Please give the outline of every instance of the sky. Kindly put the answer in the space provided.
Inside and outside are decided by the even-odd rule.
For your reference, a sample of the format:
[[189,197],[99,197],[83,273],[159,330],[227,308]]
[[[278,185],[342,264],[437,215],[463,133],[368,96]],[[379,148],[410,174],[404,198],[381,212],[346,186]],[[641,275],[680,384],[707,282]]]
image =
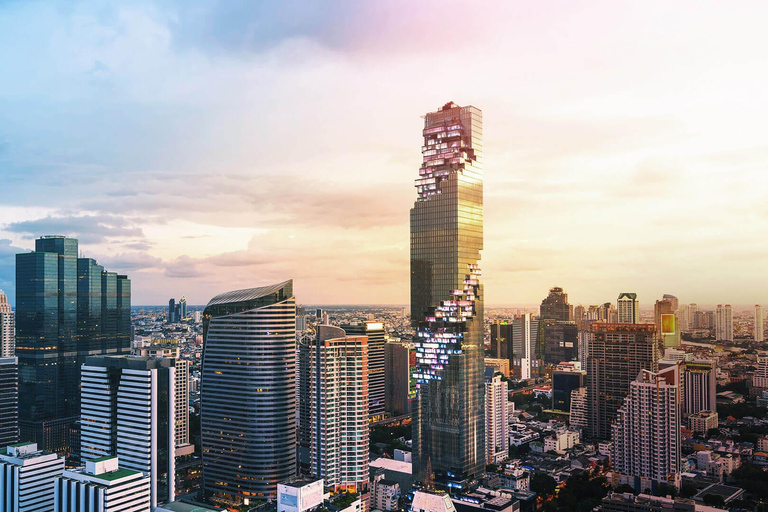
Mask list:
[[409,297],[409,210],[415,200],[424,114],[450,101],[482,108],[484,118],[485,238],[482,265],[487,305],[537,304],[552,286],[563,286],[574,304],[613,301],[621,291],[635,291],[646,305],[670,292],[683,302],[750,304],[768,301],[765,274],[768,249],[768,131],[767,2],[676,1],[419,1],[144,1],[120,2],[0,0],[0,285],[14,302],[14,254],[32,249],[37,236],[61,233],[79,238],[81,254],[133,279],[133,304],[161,304],[185,294],[190,304],[204,304],[217,293],[294,279],[299,304],[406,304]]

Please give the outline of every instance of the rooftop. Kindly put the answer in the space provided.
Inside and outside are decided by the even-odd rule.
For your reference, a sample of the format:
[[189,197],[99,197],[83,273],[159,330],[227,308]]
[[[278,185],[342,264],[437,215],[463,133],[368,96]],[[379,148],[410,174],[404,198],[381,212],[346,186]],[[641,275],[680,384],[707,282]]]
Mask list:
[[[292,280],[288,280],[277,284],[262,287],[245,289],[226,292],[218,295],[211,299],[207,305],[207,307],[215,305],[226,304],[234,302],[240,302],[254,300],[276,293],[280,290],[289,286],[292,288]],[[293,295],[292,292],[288,294]]]

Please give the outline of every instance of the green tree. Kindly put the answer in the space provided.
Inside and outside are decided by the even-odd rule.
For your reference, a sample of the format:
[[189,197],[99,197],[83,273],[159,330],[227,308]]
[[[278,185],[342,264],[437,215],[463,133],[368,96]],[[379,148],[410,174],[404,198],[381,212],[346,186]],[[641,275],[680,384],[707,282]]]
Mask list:
[[530,485],[530,489],[535,492],[544,499],[546,499],[553,495],[557,486],[557,483],[554,478],[547,474],[543,473],[534,473],[531,478]]

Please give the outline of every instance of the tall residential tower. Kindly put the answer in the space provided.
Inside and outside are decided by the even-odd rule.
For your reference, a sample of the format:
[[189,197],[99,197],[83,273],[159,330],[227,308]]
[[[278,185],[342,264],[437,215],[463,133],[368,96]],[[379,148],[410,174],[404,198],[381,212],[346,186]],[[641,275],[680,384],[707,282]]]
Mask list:
[[417,198],[410,214],[411,236],[411,319],[417,330],[415,341],[417,364],[414,374],[419,390],[414,416],[413,458],[415,478],[424,481],[427,467],[433,467],[436,482],[461,488],[483,474],[485,458],[483,310],[482,287],[479,282],[481,252],[483,244],[482,115],[480,110],[471,106],[461,107],[450,101],[435,112],[426,113],[423,133],[422,162],[416,182]]

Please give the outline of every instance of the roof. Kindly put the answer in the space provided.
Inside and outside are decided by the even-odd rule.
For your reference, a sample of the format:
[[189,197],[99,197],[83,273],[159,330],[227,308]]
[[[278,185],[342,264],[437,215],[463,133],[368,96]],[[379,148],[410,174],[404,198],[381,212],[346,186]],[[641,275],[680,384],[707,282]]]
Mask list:
[[206,307],[215,305],[226,304],[234,302],[240,302],[258,299],[275,293],[288,286],[292,286],[292,280],[288,280],[277,284],[255,288],[244,289],[226,292],[218,295],[210,300]]
[[412,474],[412,464],[407,462],[384,458],[382,457],[369,462],[369,466],[373,468],[381,468],[386,470],[398,472],[403,473]]
[[163,505],[162,505],[155,509],[158,512],[222,512],[226,509],[217,508],[213,508],[207,505],[193,502],[176,501]]

